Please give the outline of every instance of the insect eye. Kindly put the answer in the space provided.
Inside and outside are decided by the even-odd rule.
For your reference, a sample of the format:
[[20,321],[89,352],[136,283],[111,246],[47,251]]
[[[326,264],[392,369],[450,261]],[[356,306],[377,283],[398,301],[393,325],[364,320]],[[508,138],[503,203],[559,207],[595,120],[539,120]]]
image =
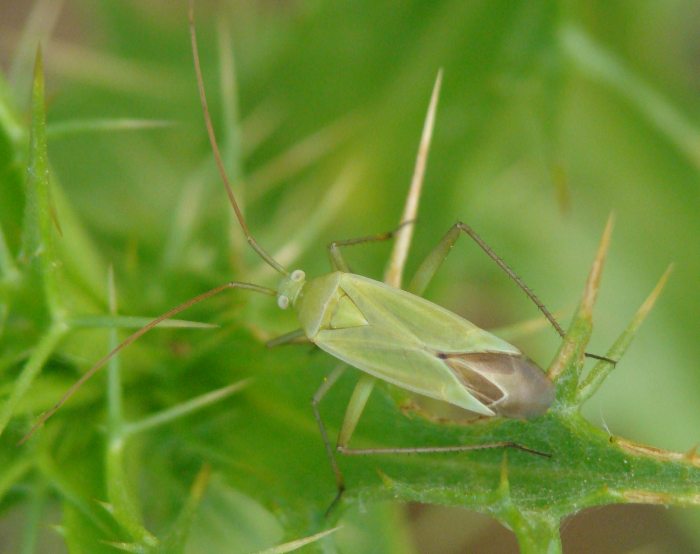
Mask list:
[[292,272],[290,276],[291,280],[297,282],[302,281],[305,277],[305,272],[302,270],[297,269]]
[[279,307],[280,308],[284,310],[288,308],[290,301],[288,296],[284,295],[280,295],[277,302]]

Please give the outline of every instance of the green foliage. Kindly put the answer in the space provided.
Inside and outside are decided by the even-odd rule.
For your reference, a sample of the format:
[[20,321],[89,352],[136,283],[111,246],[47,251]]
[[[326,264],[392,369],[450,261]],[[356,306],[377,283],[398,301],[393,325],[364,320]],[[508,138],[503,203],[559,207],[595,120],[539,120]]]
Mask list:
[[[156,329],[114,361],[25,445],[15,446],[38,413],[49,408],[88,366],[130,329],[184,299],[233,278],[275,285],[271,273],[246,251],[218,183],[204,135],[188,51],[185,10],[142,11],[120,1],[85,3],[81,17],[103,21],[106,45],[69,50],[65,42],[44,41],[50,101],[48,119],[41,56],[31,80],[25,55],[38,29],[26,34],[7,79],[0,77],[0,501],[3,515],[21,514],[24,528],[11,546],[26,554],[64,541],[71,552],[254,552],[319,533],[339,519],[344,528],[311,547],[344,552],[407,552],[411,548],[400,515],[381,501],[399,499],[471,508],[492,515],[516,533],[523,552],[558,552],[560,519],[587,507],[621,502],[692,506],[700,501],[700,464],[697,457],[639,445],[617,434],[681,450],[698,440],[681,422],[697,421],[697,341],[694,333],[698,304],[697,129],[687,116],[696,106],[680,71],[665,77],[650,50],[631,56],[652,32],[618,5],[579,11],[573,4],[492,2],[417,3],[402,8],[382,3],[301,4],[271,10],[238,4],[217,31],[201,16],[202,55],[223,148],[256,235],[281,260],[317,274],[326,270],[323,245],[331,239],[392,229],[398,218],[435,69],[444,65],[445,83],[413,252],[425,253],[457,218],[469,221],[554,307],[571,306],[592,252],[597,227],[612,208],[621,222],[592,342],[592,312],[609,237],[608,229],[566,339],[549,367],[559,391],[555,407],[535,422],[493,420],[466,426],[426,420],[390,390],[376,390],[353,440],[355,447],[445,445],[514,440],[552,457],[500,450],[448,455],[342,458],[349,491],[330,521],[322,516],[334,494],[333,481],[308,401],[334,361],[302,346],[266,351],[263,340],[291,329],[294,323],[268,300],[234,292],[190,311],[178,329]],[[429,295],[486,327],[532,315],[531,308],[487,261],[459,247]],[[627,315],[671,260],[678,261],[674,279],[654,318],[625,359],[584,369],[583,351],[622,356],[659,293],[667,275],[625,329]],[[356,376],[349,371],[321,408],[335,431]],[[356,271],[379,276],[387,249],[374,245],[350,254]],[[544,361],[558,346],[545,334],[527,337],[523,349]],[[583,401],[600,405],[615,434],[605,432],[579,412]],[[657,8],[653,18],[675,33],[674,10]],[[39,3],[33,21],[51,27],[47,3]],[[628,39],[615,31],[628,24]]]

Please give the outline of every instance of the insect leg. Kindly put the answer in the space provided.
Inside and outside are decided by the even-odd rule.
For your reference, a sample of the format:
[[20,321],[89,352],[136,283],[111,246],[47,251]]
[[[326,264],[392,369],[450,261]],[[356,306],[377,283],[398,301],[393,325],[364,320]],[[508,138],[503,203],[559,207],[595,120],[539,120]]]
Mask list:
[[250,283],[236,282],[228,282],[196,296],[167,311],[155,318],[151,322],[137,330],[99,360],[70,387],[52,408],[42,414],[26,435],[20,440],[18,444],[24,443],[55,413],[78,391],[82,385],[98,372],[113,357],[162,322],[185,310],[226,290],[237,288],[273,296],[277,294],[276,290]]
[[500,448],[510,448],[545,457],[550,459],[551,455],[522,445],[511,441],[501,441],[498,442],[474,445],[466,445],[426,447],[409,447],[358,449],[338,448],[344,455],[372,455],[415,454],[438,453],[453,453],[480,450]]
[[474,240],[477,244],[523,291],[533,302],[562,338],[566,334],[559,323],[536,295],[490,246],[469,226],[462,222],[457,222],[450,229],[435,248],[426,258],[419,267],[409,285],[407,291],[421,296],[439,268],[444,261],[460,235],[464,233]]
[[[443,453],[451,453],[500,448],[510,448],[549,458],[550,454],[533,449],[512,441],[502,441],[473,445],[434,446],[416,447],[400,447],[357,449],[348,447],[349,442],[376,381],[374,377],[363,375],[357,385],[349,402],[338,440],[337,451],[344,455],[377,455]],[[339,500],[344,490],[344,485],[341,474],[338,484],[338,494],[328,510],[329,512]]]
[[282,345],[295,344],[306,344],[310,343],[309,339],[307,338],[302,329],[298,329],[274,338],[266,342],[266,347],[271,348]]
[[[342,426],[338,438],[336,448],[340,453],[345,453],[347,449],[347,445],[355,429],[376,381],[374,377],[364,374],[357,383],[347,407]],[[336,477],[337,493],[334,499],[326,510],[326,514],[330,513],[340,500],[345,490],[344,479],[340,471],[329,443],[321,422],[320,415],[317,415],[317,419],[322,429],[322,435],[324,435],[324,442]],[[323,394],[328,391],[326,389]]]
[[340,498],[345,487],[344,483],[344,479],[336,460],[334,451],[328,438],[328,435],[320,414],[319,405],[321,401],[330,389],[337,381],[348,367],[344,364],[339,364],[324,381],[314,395],[312,399],[312,407],[315,418],[319,428],[326,452],[328,458],[335,477],[337,489],[337,493],[335,498],[325,513],[330,512]]
[[459,228],[454,224],[433,250],[432,250],[421,264],[405,290],[417,295],[422,296],[430,282],[446,258],[460,234]]
[[[433,251],[428,255],[416,272],[407,290],[421,296],[462,232],[468,235],[519,287],[537,307],[560,336],[564,338],[565,332],[554,316],[536,295],[513,270],[471,227],[462,222],[458,222],[453,225]],[[586,357],[602,360],[615,364],[617,362],[606,357],[585,352]]]
[[363,374],[355,387],[352,395],[347,407],[340,433],[338,437],[337,450],[342,452],[346,451],[347,447],[357,425],[371,393],[376,382],[375,378],[367,374]]
[[391,231],[368,236],[343,240],[333,241],[327,246],[331,263],[333,269],[346,272],[350,271],[349,267],[342,255],[340,249],[344,247],[352,246],[369,243],[386,241],[392,239],[402,227],[415,223],[412,219],[402,223],[395,229]]

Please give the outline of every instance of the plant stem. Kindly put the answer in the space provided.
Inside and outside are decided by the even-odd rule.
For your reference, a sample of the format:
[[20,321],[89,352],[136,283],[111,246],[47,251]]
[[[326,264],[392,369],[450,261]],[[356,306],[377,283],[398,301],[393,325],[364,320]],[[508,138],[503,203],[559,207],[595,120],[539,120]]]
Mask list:
[[49,357],[67,332],[67,328],[62,322],[53,324],[40,340],[22,369],[18,377],[15,381],[14,386],[9,398],[5,403],[0,410],[0,435],[3,432],[7,424],[17,408],[20,402],[29,389],[32,383],[42,368]]
[[169,409],[163,410],[136,422],[125,424],[123,431],[124,437],[143,432],[164,425],[210,405],[240,390],[249,384],[250,379],[245,379],[196,397],[192,399],[177,405]]
[[46,500],[46,484],[42,476],[38,476],[35,480],[30,499],[26,521],[22,534],[22,539],[21,554],[31,554],[35,553],[41,526],[41,520]]
[[521,554],[561,554],[562,550],[559,529],[559,519],[550,515],[543,513],[531,513],[518,517],[515,522],[511,521],[512,529],[516,535],[520,548]]

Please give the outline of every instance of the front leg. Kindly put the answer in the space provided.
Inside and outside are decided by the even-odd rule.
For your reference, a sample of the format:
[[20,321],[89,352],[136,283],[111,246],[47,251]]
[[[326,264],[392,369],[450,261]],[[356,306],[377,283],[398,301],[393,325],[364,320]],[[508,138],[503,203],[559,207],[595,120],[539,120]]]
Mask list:
[[265,343],[268,348],[271,348],[283,345],[298,344],[309,344],[311,342],[302,329],[297,329],[295,330],[269,340]]
[[391,231],[368,236],[331,242],[328,246],[328,250],[332,268],[339,271],[346,272],[350,272],[349,266],[343,257],[340,249],[344,247],[352,246],[369,243],[386,241],[392,239],[400,229],[407,225],[413,224],[413,219],[402,223],[395,229]]

